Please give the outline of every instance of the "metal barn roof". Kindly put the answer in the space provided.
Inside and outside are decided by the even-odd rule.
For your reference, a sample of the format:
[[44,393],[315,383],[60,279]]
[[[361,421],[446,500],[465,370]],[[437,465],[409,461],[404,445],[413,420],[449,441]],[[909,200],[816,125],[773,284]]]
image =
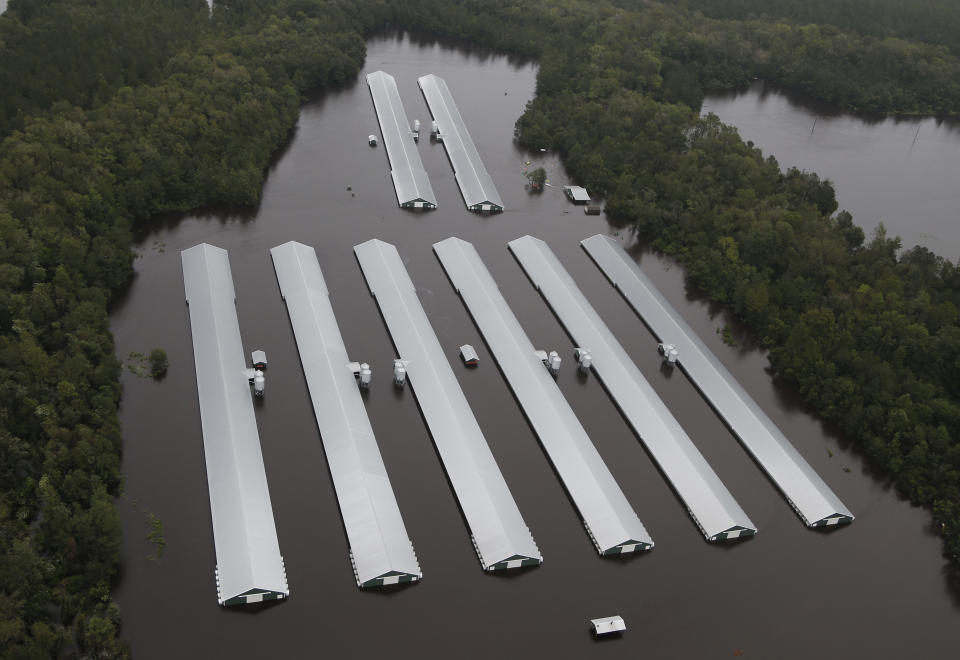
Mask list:
[[433,73],[419,78],[418,82],[427,102],[455,172],[455,176],[468,209],[475,211],[503,211],[503,203],[482,161],[445,81]]
[[353,247],[371,292],[378,304],[400,358],[407,361],[407,374],[472,534],[474,544],[484,570],[539,564],[542,557],[522,517],[428,320],[407,272],[394,246],[375,239]]
[[394,77],[382,71],[377,71],[367,75],[366,79],[370,89],[387,153],[399,205],[406,208],[437,208],[437,201],[413,138],[408,120],[404,110]]
[[555,382],[544,365],[472,244],[457,238],[450,238],[437,243],[433,247],[454,287],[460,294],[541,441],[581,516],[589,534],[600,554],[615,554],[651,548],[653,542]]
[[227,251],[207,244],[201,244],[181,252],[186,298],[189,310],[217,564],[218,600],[223,606],[283,598],[289,595],[283,560],[280,553],[246,369],[235,304],[235,294]]
[[509,242],[509,247],[531,280],[544,297],[568,332],[580,346],[588,350],[593,360],[594,370],[677,493],[684,502],[706,538],[715,541],[755,534],[756,528],[649,384],[546,244],[530,235]]
[[348,366],[349,360],[329,299],[329,294],[314,249],[306,245],[292,241],[272,249],[271,253],[281,293],[286,303],[345,527],[358,586],[365,587],[418,580],[422,574],[406,529],[353,373]]
[[577,203],[585,203],[591,201],[588,191],[584,188],[580,186],[565,186],[564,191],[571,200]]
[[596,235],[581,242],[583,247],[660,341],[669,341],[678,349],[682,368],[782,492],[808,526],[821,526],[853,521],[853,515],[799,453],[796,449],[670,304],[617,242],[606,236]]

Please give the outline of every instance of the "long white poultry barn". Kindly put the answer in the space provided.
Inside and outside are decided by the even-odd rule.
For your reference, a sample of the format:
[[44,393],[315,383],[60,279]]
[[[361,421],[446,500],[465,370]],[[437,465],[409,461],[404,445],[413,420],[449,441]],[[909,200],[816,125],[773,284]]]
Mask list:
[[470,134],[445,81],[433,73],[419,78],[418,82],[439,130],[438,139],[443,143],[453,168],[467,208],[472,211],[485,212],[499,212],[504,210],[503,203],[488,172],[485,167]]
[[474,546],[484,570],[499,570],[541,564],[542,557],[483,435],[417,296],[414,286],[394,245],[374,239],[353,247],[369,288],[379,307],[400,359],[406,362],[407,375],[470,530]]
[[282,296],[286,303],[349,543],[351,561],[358,586],[362,588],[421,580],[422,573],[410,540],[357,384],[351,369],[345,345],[329,299],[329,294],[314,248],[292,241],[271,249],[271,254]]
[[579,513],[590,538],[600,555],[610,555],[651,549],[654,542],[628,501],[502,295],[496,283],[472,244],[455,237],[435,243],[433,247],[455,289],[464,301],[508,381]]
[[225,606],[281,599],[289,596],[284,563],[281,557],[247,374],[235,303],[235,293],[227,251],[204,243],[181,252],[186,298],[189,310],[217,565],[216,570],[218,602]]
[[545,242],[530,236],[524,236],[509,243],[509,248],[578,346],[587,350],[592,358],[592,368],[669,481],[708,541],[718,541],[747,537],[756,533],[755,526],[713,470],[582,293]]
[[366,80],[370,90],[391,169],[391,177],[393,181],[399,205],[403,208],[414,208],[433,209],[437,208],[437,200],[424,167],[405,112],[394,77],[382,71],[377,71],[367,75]]
[[657,289],[632,258],[612,238],[598,234],[582,241],[581,245],[658,339],[672,344],[679,353],[678,364],[764,470],[805,523],[812,528],[853,522],[853,515],[754,400],[750,396]]

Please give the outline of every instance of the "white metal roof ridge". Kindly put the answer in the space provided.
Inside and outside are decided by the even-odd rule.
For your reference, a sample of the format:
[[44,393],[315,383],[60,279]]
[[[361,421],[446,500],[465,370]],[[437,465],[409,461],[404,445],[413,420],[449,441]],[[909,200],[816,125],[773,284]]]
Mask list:
[[407,375],[471,532],[474,545],[484,570],[539,564],[542,557],[495,460],[415,292],[414,287],[394,245],[374,239],[353,247],[369,288],[376,300],[400,358],[407,361]]
[[574,341],[591,353],[594,370],[681,499],[707,539],[713,541],[749,536],[756,532],[756,528],[650,385],[544,241],[526,235],[508,243],[509,247],[535,286],[539,290]]
[[467,207],[471,210],[482,210],[483,205],[491,205],[495,208],[485,210],[503,211],[503,203],[490,176],[483,163],[462,117],[444,80],[432,73],[419,78],[418,83],[424,95],[433,118],[437,123],[443,143],[455,172],[455,177],[459,185]]
[[780,430],[659,291],[619,244],[609,237],[598,234],[582,241],[581,245],[659,340],[673,344],[680,353],[680,366],[763,469],[808,526],[815,527],[852,522],[853,515]]
[[250,390],[245,372],[246,365],[235,305],[235,294],[227,251],[207,244],[201,244],[181,252],[186,299],[188,303],[194,352],[206,467],[217,563],[218,600],[222,606],[288,597],[289,593],[283,561],[280,552]]
[[404,110],[394,77],[382,71],[376,71],[366,76],[383,138],[399,205],[403,207],[412,207],[419,202],[424,203],[424,208],[437,208],[437,200],[411,134],[410,124]]
[[422,575],[413,547],[408,535],[376,440],[352,371],[347,366],[349,358],[329,299],[329,295],[314,248],[294,241],[270,249],[281,293],[286,303],[350,547],[355,576],[359,587],[378,586],[421,579]]
[[576,506],[600,554],[615,554],[652,548],[652,540],[542,361],[500,292],[497,285],[472,244],[454,237],[433,244],[433,248],[453,285],[465,303],[512,388]]

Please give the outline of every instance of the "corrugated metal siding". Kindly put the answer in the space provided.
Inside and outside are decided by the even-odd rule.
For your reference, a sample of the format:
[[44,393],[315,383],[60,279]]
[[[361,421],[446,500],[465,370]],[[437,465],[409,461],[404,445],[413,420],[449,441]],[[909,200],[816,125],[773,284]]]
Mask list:
[[417,79],[442,137],[442,141],[454,169],[456,178],[468,209],[476,211],[503,211],[503,203],[481,159],[463,119],[444,80],[432,73]]
[[755,533],[756,528],[651,387],[546,244],[529,235],[510,242],[509,247],[534,284],[540,291],[575,342],[588,350],[593,359],[593,369],[689,510],[707,540],[725,540],[732,529],[743,528],[738,537]]
[[450,238],[437,243],[433,247],[454,287],[460,294],[512,388],[575,504],[599,553],[614,554],[651,548],[653,542],[553,379],[510,309],[473,245],[457,238]]
[[523,519],[427,318],[407,272],[394,246],[377,239],[353,247],[371,292],[376,299],[400,358],[408,361],[407,374],[472,534],[473,542],[485,570],[513,567],[501,562],[531,560],[538,563],[543,559]]
[[252,402],[252,395],[245,373],[246,365],[235,305],[235,294],[227,251],[207,244],[201,244],[181,252],[186,297],[189,308],[217,564],[218,599],[221,604],[234,604],[281,598],[289,595],[284,566],[279,547]]
[[596,235],[581,242],[583,247],[660,341],[672,343],[680,353],[679,364],[785,496],[808,526],[823,526],[831,519],[841,522],[852,522],[852,514],[783,434],[650,281],[637,264],[616,241],[604,235]]
[[411,127],[404,110],[394,77],[382,71],[376,71],[365,76],[370,89],[389,161],[398,201],[400,207],[425,208],[437,208],[437,201],[411,132]]
[[371,586],[419,579],[422,574],[406,529],[353,373],[348,367],[349,358],[329,300],[329,293],[313,248],[297,242],[289,242],[270,250],[282,295],[285,299],[348,538],[354,571],[359,586]]

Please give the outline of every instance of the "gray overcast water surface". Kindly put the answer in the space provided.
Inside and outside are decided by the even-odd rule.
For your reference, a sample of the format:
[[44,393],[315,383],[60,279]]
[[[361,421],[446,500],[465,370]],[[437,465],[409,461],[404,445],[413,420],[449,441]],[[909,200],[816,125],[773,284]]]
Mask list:
[[[136,276],[111,310],[118,356],[164,346],[170,358],[169,375],[158,382],[123,373],[124,495],[119,505],[124,526],[121,577],[116,593],[123,612],[123,633],[138,659],[187,657],[462,658],[727,658],[953,658],[960,647],[960,599],[948,586],[940,544],[926,513],[899,499],[848,444],[806,413],[791,393],[772,383],[762,351],[724,346],[716,332],[726,318],[685,293],[681,268],[640,249],[601,216],[586,216],[560,193],[566,177],[554,154],[525,154],[512,141],[513,124],[534,91],[536,67],[501,56],[386,36],[369,42],[365,70],[347,85],[306,102],[295,135],[271,168],[259,208],[157,220],[138,236]],[[280,544],[292,593],[288,602],[225,610],[216,601],[214,552],[192,348],[179,251],[204,241],[229,249],[245,350],[263,348],[270,359],[265,399],[256,412]],[[388,591],[356,589],[345,536],[286,310],[267,250],[291,239],[315,246],[350,357],[371,363],[375,377],[365,403],[424,575],[422,583]],[[396,244],[449,359],[545,560],[543,566],[505,575],[484,574],[412,392],[391,387],[392,344],[352,252],[353,245],[375,237]],[[650,553],[623,558],[598,558],[574,509],[464,307],[430,248],[451,235],[473,242],[535,346],[559,350],[565,361],[558,383],[657,545]],[[573,345],[506,248],[506,241],[528,233],[546,240],[759,529],[758,537],[732,545],[708,545],[594,376],[580,378],[572,366]],[[662,372],[652,337],[577,243],[598,231],[622,237],[643,268],[856,516],[854,524],[825,534],[807,529],[681,372]],[[430,119],[415,78],[432,71],[446,79],[508,210],[488,218],[466,212],[443,148],[424,139],[418,147],[439,199],[439,210],[421,213],[398,209],[383,147],[368,148],[365,136],[379,131],[364,75],[380,68],[396,76],[409,119]],[[623,638],[596,642],[588,632],[588,619],[617,613],[629,627]],[[553,186],[534,196],[524,189],[527,160],[547,168]],[[167,551],[154,562],[145,518],[152,512],[163,521]],[[471,342],[480,353],[480,367],[467,371],[457,360],[457,346]]]
[[751,141],[767,155],[773,155],[783,169],[794,167],[813,172],[834,182],[839,209],[848,210],[870,239],[875,228],[882,222],[889,236],[900,236],[904,248],[921,245],[954,262],[960,260],[960,207],[957,190],[960,167],[960,123],[930,118],[872,118],[853,115],[795,93],[783,91],[768,83],[757,81],[744,91],[712,94],[705,99],[702,111],[715,113],[724,123],[737,127],[742,138]]

